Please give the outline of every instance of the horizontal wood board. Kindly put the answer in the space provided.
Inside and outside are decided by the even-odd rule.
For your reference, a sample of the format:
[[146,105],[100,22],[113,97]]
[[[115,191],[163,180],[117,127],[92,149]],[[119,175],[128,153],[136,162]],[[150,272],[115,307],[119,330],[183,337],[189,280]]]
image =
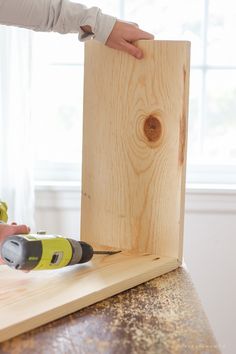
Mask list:
[[176,259],[166,258],[157,259],[157,257],[152,255],[136,255],[123,252],[118,254],[110,256],[97,256],[90,262],[84,265],[69,267],[60,270],[52,271],[38,271],[26,273],[11,269],[6,266],[0,266],[0,273],[1,285],[0,290],[0,342],[59,318],[137,285],[150,279],[170,271],[178,267],[178,263]]

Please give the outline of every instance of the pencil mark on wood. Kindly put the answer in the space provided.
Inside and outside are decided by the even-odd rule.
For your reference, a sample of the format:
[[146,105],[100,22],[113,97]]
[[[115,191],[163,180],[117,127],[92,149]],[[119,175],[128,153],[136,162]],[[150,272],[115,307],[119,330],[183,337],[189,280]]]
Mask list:
[[82,191],[81,193],[82,195],[83,196],[89,199],[91,199],[91,196],[85,192]]

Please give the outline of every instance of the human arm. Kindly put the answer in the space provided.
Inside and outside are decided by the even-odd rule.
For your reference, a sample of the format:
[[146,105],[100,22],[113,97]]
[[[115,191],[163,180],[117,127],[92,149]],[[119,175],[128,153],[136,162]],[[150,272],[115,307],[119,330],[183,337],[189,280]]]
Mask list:
[[[79,39],[83,41],[92,37],[100,42],[105,43],[113,28],[116,21],[115,17],[104,14],[102,12],[98,7],[87,8],[86,6],[66,0],[0,0],[0,24],[22,27],[38,31],[48,32],[52,31],[64,34],[67,33],[79,33]],[[84,32],[81,27],[86,26],[86,25],[91,27],[91,33]]]
[[62,33],[79,33],[79,39],[82,41],[93,38],[103,43],[112,48],[125,51],[137,58],[141,59],[143,55],[141,49],[136,47],[133,42],[140,39],[154,39],[153,35],[143,31],[133,24],[117,20],[116,18],[102,13],[100,9],[96,7],[88,8],[86,6],[66,0],[0,0],[0,24],[22,27],[38,31],[52,31]]

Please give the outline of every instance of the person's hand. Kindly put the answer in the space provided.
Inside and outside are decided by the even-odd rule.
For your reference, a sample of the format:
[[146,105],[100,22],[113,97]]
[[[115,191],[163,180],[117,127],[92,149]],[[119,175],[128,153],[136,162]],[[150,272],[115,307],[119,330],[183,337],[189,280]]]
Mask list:
[[127,52],[128,53],[138,59],[143,59],[143,53],[141,49],[137,47],[133,44],[134,41],[142,39],[149,40],[154,39],[153,35],[138,28],[138,26],[134,24],[131,24],[117,20],[110,35],[107,40],[105,44],[109,47]]
[[[27,234],[30,232],[30,228],[26,225],[18,225],[15,223],[10,224],[12,225],[6,224],[2,224],[1,222],[0,227],[0,246],[7,237],[10,236],[20,234]],[[3,264],[3,262],[0,257],[0,264]]]
[[[117,49],[128,53],[138,59],[143,59],[143,54],[142,50],[134,45],[133,42],[140,39],[149,40],[154,39],[154,35],[139,29],[137,24],[133,24],[117,20],[105,44],[106,45],[111,48]],[[81,27],[83,31],[88,33],[92,33],[91,27],[87,25]]]

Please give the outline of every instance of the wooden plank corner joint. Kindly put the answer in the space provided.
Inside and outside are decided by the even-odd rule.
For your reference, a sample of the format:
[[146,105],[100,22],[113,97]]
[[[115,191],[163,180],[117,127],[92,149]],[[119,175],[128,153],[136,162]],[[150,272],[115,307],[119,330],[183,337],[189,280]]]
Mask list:
[[137,60],[127,54],[113,50],[94,41],[90,41],[86,44],[85,57],[83,146],[82,200],[81,211],[81,239],[99,247],[123,250],[112,256],[97,256],[87,264],[54,271],[33,272],[26,274],[11,270],[4,266],[0,268],[1,287],[0,292],[0,342],[87,306],[177,268],[182,261],[187,131],[190,43],[185,41],[138,41],[137,45],[141,47],[146,57],[142,60]]

